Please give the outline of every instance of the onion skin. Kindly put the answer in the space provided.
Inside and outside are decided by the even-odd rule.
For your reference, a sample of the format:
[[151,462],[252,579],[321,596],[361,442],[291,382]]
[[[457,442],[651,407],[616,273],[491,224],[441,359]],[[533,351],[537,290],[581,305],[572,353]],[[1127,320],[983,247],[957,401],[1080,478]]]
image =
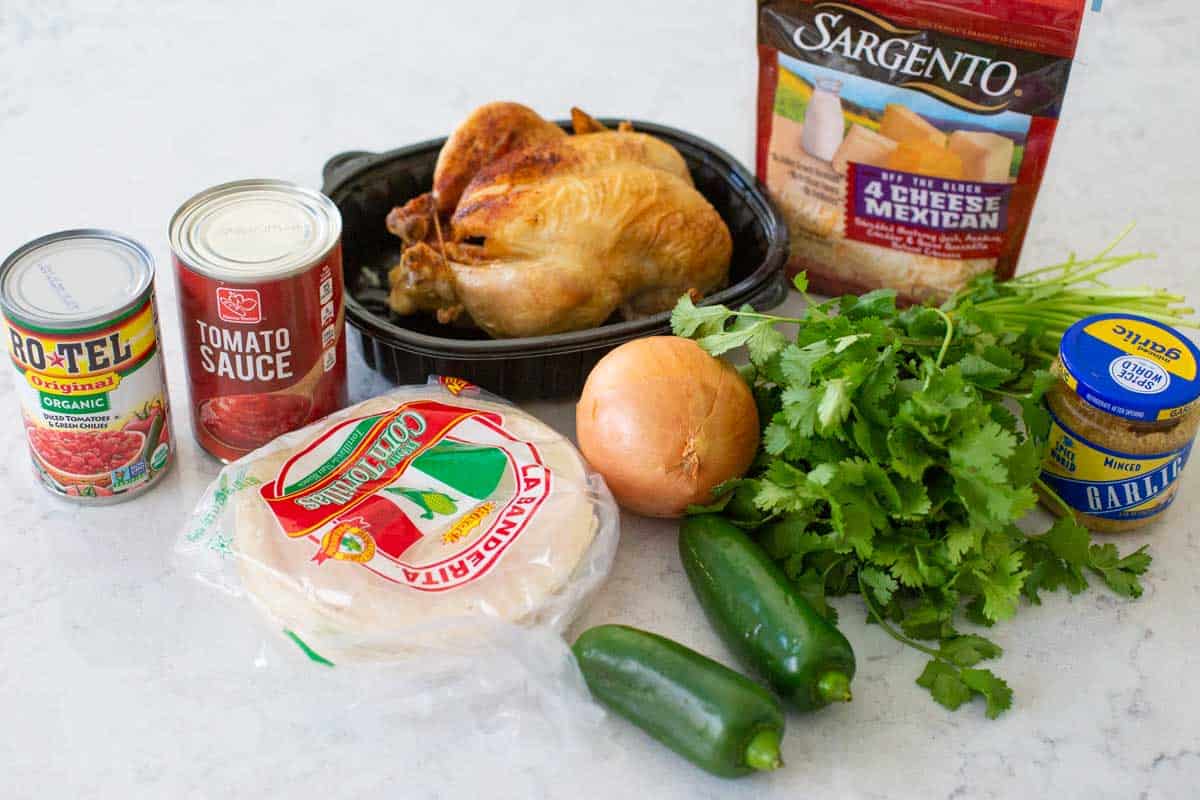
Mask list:
[[603,477],[622,508],[652,517],[680,517],[689,505],[713,502],[712,489],[722,482],[742,476],[751,466],[758,448],[760,432],[758,411],[749,387],[731,365],[708,354],[692,340],[668,336],[637,339],[609,352],[590,373],[576,410],[577,437],[582,454]]

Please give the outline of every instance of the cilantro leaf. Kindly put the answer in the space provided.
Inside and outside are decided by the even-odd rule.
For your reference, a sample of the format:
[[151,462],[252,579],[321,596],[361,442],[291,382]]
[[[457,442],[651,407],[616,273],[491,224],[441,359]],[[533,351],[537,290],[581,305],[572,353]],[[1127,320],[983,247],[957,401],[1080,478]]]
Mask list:
[[850,394],[850,388],[847,381],[843,379],[834,379],[829,381],[824,385],[816,411],[818,426],[821,432],[826,433],[846,419],[851,409]]
[[967,553],[978,548],[982,544],[983,529],[960,523],[954,523],[948,528],[945,540],[947,555],[951,564],[958,564]]
[[897,291],[890,289],[875,289],[857,297],[847,296],[842,299],[841,314],[849,319],[857,320],[869,317],[893,317],[896,312],[896,303]]
[[980,386],[991,388],[999,387],[1020,373],[1020,360],[1007,354],[1001,348],[991,347],[985,350],[986,356],[975,353],[968,353],[957,364],[965,379]]
[[893,595],[899,586],[895,578],[883,571],[873,567],[867,567],[859,570],[858,577],[860,585],[870,588],[879,604],[886,606],[890,603]]
[[1036,496],[1029,486],[1013,486],[1006,463],[1016,450],[1016,437],[990,419],[964,431],[949,447],[951,473],[954,477],[956,487],[965,502],[965,506],[972,523],[988,530],[998,530],[1019,518],[1036,504]]
[[1004,711],[1010,708],[1012,703],[1012,691],[1006,682],[987,669],[965,668],[960,672],[963,683],[974,692],[982,695],[986,700],[986,716],[990,719],[995,719]]
[[830,621],[836,624],[837,620],[837,610],[828,603],[824,574],[814,569],[810,569],[792,576],[798,590],[816,611]]
[[1057,383],[1058,379],[1056,375],[1049,370],[1041,369],[1035,371],[1032,376],[1032,384],[1028,395],[1034,400],[1039,400]]
[[785,452],[793,443],[793,428],[776,420],[772,420],[766,427],[763,432],[762,444],[764,451],[771,455],[779,455]]
[[782,408],[782,419],[800,435],[806,437],[811,436],[816,431],[818,407],[822,398],[817,391],[810,387],[801,387],[789,386],[781,394]]
[[697,344],[711,355],[718,356],[736,348],[748,345],[753,340],[765,341],[764,337],[769,337],[771,326],[771,320],[755,320],[732,329],[708,334],[697,339]]
[[970,634],[956,636],[944,641],[938,651],[941,658],[959,667],[971,667],[983,660],[999,657],[1003,652],[1001,648],[986,638],[977,635]]
[[[737,334],[744,331],[746,336],[744,343],[747,348],[752,363],[759,365],[764,365],[786,345],[787,341],[783,334],[776,329],[770,320],[753,320],[753,318],[739,316],[729,330],[731,334]],[[753,311],[752,307],[746,306],[743,310]]]
[[982,696],[986,702],[986,716],[993,720],[1012,705],[1012,691],[1004,681],[987,669],[961,668],[940,660],[931,660],[917,680],[917,684],[929,690],[935,701],[951,710],[955,710],[975,696]]
[[948,663],[935,659],[929,661],[921,674],[916,680],[917,685],[929,690],[934,700],[951,711],[956,710],[972,698],[973,692],[963,679],[959,669]]
[[722,305],[713,305],[697,307],[689,294],[684,294],[679,299],[671,314],[670,320],[672,329],[675,335],[683,337],[707,337],[721,333],[727,320],[735,313]]
[[1036,539],[1043,543],[1057,556],[1071,566],[1082,567],[1089,564],[1089,551],[1090,537],[1086,529],[1076,523],[1073,517],[1064,516],[1056,519],[1049,530]]
[[795,513],[786,515],[762,528],[758,532],[758,542],[772,558],[784,558],[792,556],[800,556],[827,548],[828,544],[822,536],[811,528],[817,515],[811,511],[807,513]]
[[713,514],[723,512],[729,504],[733,496],[733,492],[727,492],[717,497],[715,501],[709,504],[689,504],[686,509],[687,515]]
[[919,639],[940,640],[955,637],[956,633],[951,622],[958,602],[958,595],[952,592],[936,593],[930,591],[920,601],[907,610],[900,621],[901,628],[906,635]]
[[983,602],[981,610],[984,617],[992,621],[999,621],[1011,618],[1016,612],[1024,581],[1028,575],[1027,571],[1021,569],[1022,556],[1020,552],[1012,552],[995,559],[987,569],[975,569],[973,573],[978,582]]
[[1116,593],[1131,598],[1138,598],[1144,592],[1138,577],[1146,572],[1151,562],[1151,557],[1147,552],[1147,546],[1143,546],[1128,556],[1121,557],[1115,544],[1107,543],[1103,545],[1090,545],[1088,567],[1102,576],[1106,584]]

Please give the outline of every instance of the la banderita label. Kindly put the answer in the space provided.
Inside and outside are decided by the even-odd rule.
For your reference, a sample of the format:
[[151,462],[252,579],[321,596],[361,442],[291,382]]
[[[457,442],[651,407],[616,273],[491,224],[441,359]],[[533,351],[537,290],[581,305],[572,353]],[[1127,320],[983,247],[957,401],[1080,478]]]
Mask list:
[[385,579],[418,591],[449,591],[486,575],[537,515],[551,488],[551,475],[537,447],[506,430],[501,414],[431,401],[403,403],[388,412],[343,421],[292,456],[259,492],[278,522],[283,535],[312,552],[312,560],[329,568],[367,569]]

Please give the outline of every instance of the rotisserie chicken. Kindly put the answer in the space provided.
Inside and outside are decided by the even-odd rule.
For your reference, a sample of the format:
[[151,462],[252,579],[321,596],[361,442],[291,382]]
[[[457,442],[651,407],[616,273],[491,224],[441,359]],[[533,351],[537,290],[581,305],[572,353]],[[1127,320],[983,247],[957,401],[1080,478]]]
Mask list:
[[535,336],[599,326],[615,313],[629,320],[670,309],[681,294],[705,295],[725,284],[732,247],[729,231],[715,210],[694,187],[683,158],[671,145],[624,125],[614,132],[575,109],[573,137],[518,103],[492,103],[477,110],[449,137],[438,158],[431,192],[391,211],[387,228],[406,243],[400,263],[389,272],[390,305],[397,314],[432,312],[445,323],[466,315],[481,329],[496,338]]

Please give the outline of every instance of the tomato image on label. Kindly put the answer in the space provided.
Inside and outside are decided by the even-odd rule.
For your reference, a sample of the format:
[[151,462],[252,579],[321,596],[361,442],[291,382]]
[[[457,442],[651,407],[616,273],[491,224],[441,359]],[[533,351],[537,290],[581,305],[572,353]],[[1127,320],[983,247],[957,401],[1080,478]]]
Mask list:
[[146,452],[152,452],[157,446],[169,444],[170,436],[170,429],[166,417],[166,411],[160,399],[145,403],[140,410],[136,410],[132,418],[121,429],[125,431],[144,434],[146,443]]
[[30,426],[27,430],[30,446],[38,459],[46,466],[60,473],[87,478],[94,477],[108,477],[108,473],[132,462],[142,453],[145,440],[144,434],[131,431],[83,431],[55,430]]
[[287,432],[302,426],[309,418],[311,403],[308,397],[289,393],[232,395],[212,398],[202,405],[200,411],[200,423],[211,436],[231,447],[247,451],[258,447]]

